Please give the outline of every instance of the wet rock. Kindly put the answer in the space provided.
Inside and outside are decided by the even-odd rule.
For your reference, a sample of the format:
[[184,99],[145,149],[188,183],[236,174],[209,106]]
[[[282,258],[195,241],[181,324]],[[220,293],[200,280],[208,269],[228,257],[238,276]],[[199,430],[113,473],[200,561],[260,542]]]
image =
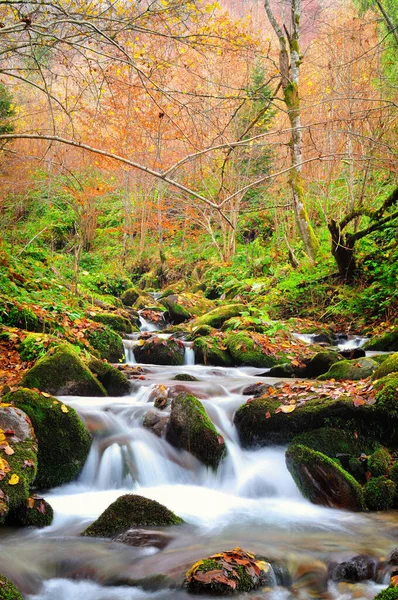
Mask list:
[[2,575],[0,575],[0,600],[23,600],[23,596],[17,589],[11,581]]
[[132,307],[135,303],[139,297],[141,292],[136,288],[134,287],[130,287],[132,288],[127,289],[120,297],[123,304],[124,305],[128,307]]
[[103,326],[88,331],[86,336],[91,345],[97,352],[100,358],[104,359],[112,363],[117,363],[124,360],[125,356],[122,337],[108,326],[104,325]]
[[335,381],[348,380],[359,380],[372,376],[378,367],[378,363],[370,358],[365,358],[367,357],[349,361],[345,360],[333,364],[326,373],[318,377],[319,380],[323,380],[334,379]]
[[205,325],[216,328],[220,328],[224,322],[235,316],[239,316],[246,308],[243,304],[231,304],[230,305],[226,305],[215,308],[202,316],[196,319],[193,324],[193,328],[201,327],[201,326]]
[[339,362],[341,358],[338,353],[332,350],[322,350],[314,355],[308,363],[305,370],[305,376],[310,378],[314,378],[324,374],[330,369],[332,365]]
[[131,390],[130,384],[126,377],[122,372],[111,365],[98,359],[93,359],[87,364],[92,373],[96,374],[98,379],[105,389],[108,395],[114,397],[120,397],[129,394]]
[[362,349],[364,348],[354,348],[356,349],[339,350],[339,354],[345,359],[347,360],[351,360],[364,357],[366,356],[366,351]]
[[216,469],[226,452],[226,448],[224,438],[218,433],[213,424],[207,415],[200,401],[193,395],[186,393],[180,393],[172,402],[170,419],[167,426],[166,435],[167,441],[177,448],[181,448],[191,453],[207,466]]
[[396,327],[391,330],[387,332],[377,336],[366,342],[364,346],[364,350],[375,351],[381,351],[394,352],[398,351],[398,327]]
[[170,395],[171,390],[166,386],[162,384],[157,384],[150,393],[148,397],[148,403],[153,402],[156,409],[162,410],[171,404],[171,393]]
[[389,558],[389,563],[394,566],[398,566],[398,548],[394,549],[396,550],[393,550]]
[[325,455],[300,444],[291,444],[286,453],[286,465],[302,494],[313,503],[336,508],[342,508],[354,511],[361,511],[365,509],[362,488],[352,476],[331,459]]
[[398,372],[398,351],[384,360],[378,367],[373,374],[373,379],[377,380],[386,376],[391,373]]
[[199,380],[194,376],[186,373],[182,373],[174,376],[172,379],[178,381],[183,381],[194,382]]
[[173,538],[162,531],[158,531],[141,529],[129,529],[115,538],[114,541],[127,544],[136,547],[154,547],[162,550],[170,543]]
[[300,561],[294,570],[292,568],[292,588],[294,597],[303,598],[325,598],[328,588],[328,568],[324,562],[317,560],[313,560],[309,561]]
[[260,368],[268,368],[272,367],[278,363],[282,362],[282,359],[275,356],[264,350],[261,345],[258,344],[250,332],[230,332],[225,337],[225,345],[232,357],[234,365],[239,366],[243,365],[252,366]]
[[376,580],[378,561],[374,558],[367,555],[358,555],[347,561],[339,564],[333,569],[331,577],[335,581],[343,581],[351,583],[356,583],[367,580]]
[[224,366],[228,367],[233,365],[233,360],[231,355],[226,348],[224,344],[223,338],[211,335],[213,336],[208,336],[198,337],[195,339],[193,347],[195,355],[195,362],[198,364],[206,364],[214,366]]
[[143,421],[143,426],[148,429],[152,431],[157,437],[163,437],[163,433],[165,432],[167,425],[169,421],[169,416],[160,414],[156,411],[149,410],[145,415]]
[[203,296],[203,294],[194,294],[186,292],[183,292],[178,294],[171,294],[165,297],[160,300],[161,304],[167,309],[170,321],[175,324],[179,324],[188,320],[195,316],[199,316],[205,314],[214,307],[214,303]]
[[376,450],[369,458],[367,462],[368,469],[373,477],[378,477],[386,475],[388,471],[391,460],[391,456],[387,449],[381,447]]
[[109,328],[118,333],[132,333],[133,329],[130,320],[118,314],[114,313],[103,313],[89,312],[88,315],[91,320],[97,322],[101,323],[108,326]]
[[185,350],[183,344],[179,340],[173,339],[164,340],[156,336],[153,336],[146,340],[141,340],[141,343],[135,346],[134,351],[137,362],[146,364],[169,365],[183,365]]
[[22,385],[26,388],[34,388],[51,394],[62,395],[101,396],[106,396],[106,391],[79,357],[76,352],[70,344],[62,344],[50,350],[43,358],[38,360],[35,364],[25,375],[22,380]]
[[[21,410],[13,406],[2,406],[0,412],[0,428],[1,430],[10,432],[11,439],[15,442],[29,440],[37,441],[36,439],[31,421]],[[3,401],[5,403],[4,398]]]
[[245,387],[242,391],[242,395],[248,396],[252,396],[256,398],[261,396],[267,392],[267,391],[271,386],[270,384],[258,382],[257,383],[251,384]]
[[83,531],[82,536],[97,537],[115,537],[135,527],[152,526],[168,526],[181,524],[184,521],[164,506],[157,502],[134,494],[127,494],[120,497],[107,508],[93,524]]
[[40,528],[51,525],[53,521],[54,515],[52,507],[46,500],[35,495],[34,495],[27,498],[24,504],[20,505],[16,510],[12,511],[12,522],[24,526],[32,526]]

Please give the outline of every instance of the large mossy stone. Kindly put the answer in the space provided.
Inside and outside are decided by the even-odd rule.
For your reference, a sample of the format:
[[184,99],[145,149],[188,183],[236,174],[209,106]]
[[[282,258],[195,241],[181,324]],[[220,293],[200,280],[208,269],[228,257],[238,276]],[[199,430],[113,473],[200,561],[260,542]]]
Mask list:
[[185,393],[181,393],[172,401],[171,408],[171,412],[166,432],[166,438],[168,442],[177,448],[181,448],[191,453],[207,466],[216,470],[221,460],[226,453],[226,447],[224,439],[217,431],[205,411],[203,406],[199,400],[191,394]]
[[0,575],[0,600],[23,600],[23,596],[17,589],[11,581],[2,575]]
[[265,351],[248,332],[230,332],[225,337],[225,345],[232,357],[234,365],[239,366],[243,365],[261,368],[270,368],[278,363],[286,362],[283,359],[279,358],[272,354]]
[[70,344],[61,344],[48,352],[45,356],[38,360],[35,364],[24,376],[22,380],[22,386],[28,388],[34,388],[51,394],[58,395],[101,396],[106,396],[105,390],[82,361]]
[[353,381],[363,379],[372,376],[378,367],[378,363],[370,358],[366,357],[352,360],[344,360],[337,362],[331,366],[329,370],[317,378],[321,381],[332,379],[336,381],[351,380]]
[[177,525],[183,523],[182,519],[164,506],[157,502],[135,494],[127,494],[121,496],[114,502],[100,515],[96,521],[83,531],[82,536],[113,538],[134,527],[153,526],[159,527]]
[[201,294],[194,294],[186,292],[181,293],[173,293],[167,296],[163,296],[160,302],[168,311],[170,321],[175,324],[178,324],[188,320],[195,316],[200,316],[209,311],[214,307],[214,303],[206,298]]
[[373,379],[377,380],[386,376],[391,373],[398,373],[398,351],[390,356],[387,357],[378,367],[373,374]]
[[123,304],[124,305],[128,307],[132,307],[140,296],[141,291],[134,287],[132,287],[128,289],[121,295],[121,300]]
[[87,338],[92,347],[96,350],[100,358],[107,360],[112,363],[118,363],[124,361],[125,357],[123,341],[120,335],[107,326],[105,325],[89,331],[86,335]]
[[157,335],[146,340],[141,340],[143,344],[137,344],[134,348],[135,357],[138,363],[162,365],[183,365],[185,352],[184,345],[179,340],[173,339],[161,339]]
[[132,333],[133,329],[130,321],[126,318],[120,315],[113,313],[89,313],[89,318],[93,321],[104,324],[114,331],[118,333]]
[[26,502],[18,507],[18,509],[12,512],[12,524],[16,524],[22,526],[33,526],[38,528],[42,528],[51,525],[53,521],[54,515],[53,509],[49,503],[45,499],[34,496],[28,498]]
[[291,444],[286,453],[286,465],[301,493],[312,503],[330,507],[347,509],[353,511],[361,511],[365,509],[362,488],[354,478],[334,461],[324,454],[313,450],[301,444]]
[[38,441],[38,468],[34,486],[44,489],[49,489],[72,481],[80,472],[87,458],[90,449],[92,438],[85,425],[75,410],[52,397],[47,397],[29,389],[20,389],[4,396],[4,402],[11,403],[28,415],[33,425]]
[[98,379],[105,389],[108,395],[114,397],[120,397],[129,394],[131,390],[131,386],[125,375],[120,371],[108,363],[97,359],[92,359],[88,364],[90,371],[96,375]]
[[398,327],[395,327],[390,331],[375,337],[365,343],[366,344],[362,347],[366,350],[373,351],[381,351],[394,352],[398,351]]
[[388,510],[394,507],[397,490],[396,485],[393,481],[383,476],[370,479],[364,486],[363,491],[365,502],[368,509],[373,511]]
[[305,376],[310,378],[314,378],[327,373],[332,366],[333,365],[341,361],[341,358],[338,353],[332,350],[323,350],[318,352],[311,358],[306,367],[305,372]]
[[241,304],[229,304],[231,305],[226,305],[215,308],[195,320],[193,324],[194,327],[199,327],[205,325],[216,328],[220,328],[223,324],[226,321],[233,317],[239,316],[242,312],[246,310],[245,306]]
[[229,367],[233,365],[233,361],[232,357],[226,348],[223,339],[217,336],[203,336],[195,339],[193,346],[195,357],[195,363],[216,366]]

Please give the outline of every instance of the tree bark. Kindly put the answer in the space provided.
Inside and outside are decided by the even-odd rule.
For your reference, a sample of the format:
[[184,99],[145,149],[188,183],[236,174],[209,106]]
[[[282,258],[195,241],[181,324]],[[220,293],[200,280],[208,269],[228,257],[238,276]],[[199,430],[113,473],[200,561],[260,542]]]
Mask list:
[[350,284],[353,280],[356,268],[356,265],[354,249],[355,241],[350,234],[343,234],[339,224],[337,224],[335,220],[332,220],[328,225],[332,240],[332,253],[337,265],[341,279],[346,283]]

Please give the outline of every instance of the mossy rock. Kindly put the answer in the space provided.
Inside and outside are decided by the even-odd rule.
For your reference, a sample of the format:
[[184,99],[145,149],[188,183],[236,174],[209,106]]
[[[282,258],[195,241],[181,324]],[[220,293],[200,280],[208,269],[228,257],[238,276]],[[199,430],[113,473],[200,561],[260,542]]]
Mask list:
[[295,367],[290,363],[282,363],[284,364],[272,366],[267,374],[267,376],[275,378],[290,378],[299,376]]
[[374,600],[398,600],[398,587],[391,587],[391,586],[381,592],[376,596],[375,596]]
[[181,448],[191,453],[207,466],[216,470],[221,460],[226,455],[226,447],[224,439],[217,431],[213,424],[207,415],[203,406],[199,400],[193,395],[186,393],[181,393],[172,401],[170,419],[167,426],[166,434],[166,438],[168,442],[177,448]]
[[359,359],[349,360],[344,360],[334,363],[326,373],[318,377],[318,380],[322,381],[330,379],[334,379],[336,381],[351,380],[353,381],[363,379],[372,376],[378,367],[378,363],[370,358],[364,357]]
[[30,308],[19,308],[15,306],[10,307],[10,303],[8,303],[9,311],[2,317],[4,324],[12,327],[16,327],[31,332],[44,332],[45,328],[45,325]]
[[223,324],[226,321],[233,317],[239,316],[242,312],[246,310],[245,306],[241,304],[229,304],[231,305],[226,305],[215,308],[195,320],[192,327],[199,327],[205,325],[216,328],[220,328]]
[[23,596],[17,589],[11,581],[2,575],[0,575],[0,600],[23,600]]
[[397,489],[395,483],[391,480],[383,476],[379,477],[373,478],[365,484],[363,489],[364,497],[367,508],[372,511],[389,510],[394,506]]
[[13,453],[9,455],[4,452],[0,459],[0,470],[2,477],[0,484],[0,523],[3,523],[10,518],[14,512],[24,505],[30,493],[30,488],[36,476],[37,470],[37,442],[31,421],[26,412],[12,406],[3,406],[9,403],[7,395],[2,398],[2,405],[0,405],[0,427],[2,431],[15,431],[14,435],[6,435],[3,443],[7,443]]
[[373,338],[364,344],[363,348],[366,350],[373,351],[377,351],[398,352],[398,327],[396,327],[388,332],[382,334]]
[[194,340],[199,337],[203,337],[210,336],[217,333],[216,329],[207,325],[203,325],[199,326],[193,326],[188,336],[188,340]]
[[121,300],[123,304],[124,305],[128,307],[132,307],[135,303],[139,297],[141,292],[136,288],[135,287],[131,287],[126,290],[121,296]]
[[342,360],[338,353],[332,350],[323,350],[318,352],[311,358],[306,367],[305,376],[311,378],[315,378],[328,372],[331,367]]
[[389,467],[391,460],[391,456],[387,449],[381,447],[376,450],[368,459],[368,469],[372,476],[373,477],[378,477],[386,475],[388,473]]
[[41,333],[31,333],[23,340],[22,340],[18,347],[18,351],[22,360],[28,362],[37,360],[44,356],[49,349],[59,344],[59,339],[53,336]]
[[195,356],[195,362],[198,364],[206,364],[214,366],[220,366],[229,367],[233,365],[233,360],[230,354],[224,345],[223,339],[216,336],[205,336],[196,338],[193,345]]
[[259,318],[244,316],[234,317],[223,323],[221,330],[226,332],[231,331],[255,331],[261,333],[265,333],[267,330],[267,324],[264,322],[259,322]]
[[286,453],[286,465],[301,493],[313,503],[330,507],[347,509],[353,511],[361,511],[365,509],[362,488],[353,477],[333,460],[324,454],[313,450],[301,444],[291,444]]
[[51,525],[53,521],[54,515],[52,507],[45,499],[33,496],[28,498],[25,503],[12,513],[12,523],[22,526],[33,526],[38,528],[42,528]]
[[104,396],[106,396],[106,391],[89,370],[79,357],[76,352],[70,344],[61,344],[48,352],[45,356],[38,360],[35,364],[24,376],[21,383],[23,387],[40,389],[41,391],[56,395]]
[[184,521],[164,506],[157,502],[135,494],[127,494],[121,496],[106,509],[99,517],[96,521],[83,531],[82,536],[112,538],[134,527],[153,526],[169,526],[181,524]]
[[160,302],[167,310],[172,323],[177,324],[187,321],[193,317],[202,315],[210,310],[214,307],[214,303],[206,298],[201,294],[196,294],[185,292],[178,294],[174,293],[167,296],[163,296]]
[[185,373],[180,373],[182,374],[178,374],[172,378],[172,380],[181,381],[187,381],[191,382],[198,381],[198,380],[195,376]]
[[116,363],[124,361],[125,357],[123,343],[121,336],[110,328],[104,325],[102,328],[97,328],[89,331],[86,335],[87,338],[92,347],[97,351],[100,358],[107,360],[112,363]]
[[96,375],[98,379],[105,389],[108,395],[114,397],[120,397],[129,394],[131,390],[131,386],[125,375],[120,371],[108,363],[97,359],[92,359],[88,364],[90,371]]
[[239,366],[244,365],[262,368],[269,368],[279,363],[285,362],[282,357],[277,357],[271,354],[267,354],[263,349],[251,336],[249,332],[230,332],[225,337],[225,345],[232,357],[234,365]]
[[398,351],[390,356],[387,357],[378,367],[373,374],[373,379],[377,380],[378,379],[382,378],[391,373],[398,373]]
[[162,365],[183,365],[185,350],[183,344],[179,340],[173,339],[163,340],[156,335],[146,340],[141,340],[142,344],[137,344],[134,348],[134,353],[138,363]]
[[133,329],[130,321],[126,318],[120,315],[113,313],[94,313],[90,312],[89,317],[92,321],[104,324],[114,331],[118,333],[132,333]]
[[193,317],[193,313],[188,310],[182,301],[180,296],[174,295],[170,295],[160,301],[168,311],[169,319],[173,324],[179,324],[187,321]]
[[38,441],[38,469],[35,481],[36,488],[49,489],[72,481],[80,472],[87,458],[91,444],[91,435],[75,410],[52,397],[46,397],[39,393],[28,389],[20,389],[4,396],[4,402],[11,403],[29,416],[32,422]]

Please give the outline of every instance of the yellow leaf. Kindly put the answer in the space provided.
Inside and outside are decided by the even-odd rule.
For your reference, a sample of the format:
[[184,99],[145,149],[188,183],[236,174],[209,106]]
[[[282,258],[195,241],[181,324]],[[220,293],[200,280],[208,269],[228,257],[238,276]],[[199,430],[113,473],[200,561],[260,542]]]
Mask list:
[[10,486],[11,485],[15,485],[19,483],[20,479],[20,478],[16,473],[12,474],[8,482]]
[[68,413],[69,411],[68,407],[66,405],[62,404],[61,407],[61,411],[64,413]]
[[8,445],[4,448],[4,452],[8,455],[10,456],[14,454],[14,450]]
[[284,405],[279,408],[281,408],[281,412],[286,413],[290,413],[294,411],[296,407],[295,403],[294,405]]
[[42,395],[47,398],[50,398],[51,396],[51,395],[45,392],[41,392],[41,396]]
[[34,508],[34,498],[30,497],[26,499],[26,504],[27,508],[31,509]]

